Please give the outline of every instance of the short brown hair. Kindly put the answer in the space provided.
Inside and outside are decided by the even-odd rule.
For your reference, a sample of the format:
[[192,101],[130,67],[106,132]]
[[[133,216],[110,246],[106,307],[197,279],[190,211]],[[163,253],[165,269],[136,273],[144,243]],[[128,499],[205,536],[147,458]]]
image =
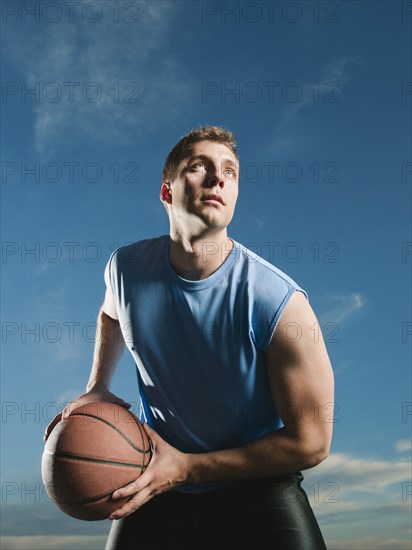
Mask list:
[[163,169],[162,178],[163,182],[174,180],[177,174],[178,167],[181,162],[190,155],[192,145],[197,142],[206,140],[221,143],[227,146],[234,154],[238,160],[236,137],[233,132],[222,127],[214,126],[192,128],[189,133],[182,137],[178,143],[173,148],[168,155]]

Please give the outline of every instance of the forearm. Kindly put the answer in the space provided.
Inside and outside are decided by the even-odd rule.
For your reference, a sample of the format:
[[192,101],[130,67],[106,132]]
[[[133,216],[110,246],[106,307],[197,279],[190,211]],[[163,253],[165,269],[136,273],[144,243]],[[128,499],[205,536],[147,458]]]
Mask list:
[[113,319],[100,310],[97,321],[97,329],[92,368],[86,390],[89,391],[95,388],[102,388],[109,389],[110,383],[118,363],[123,353],[125,347],[125,343],[122,335],[119,322]]
[[256,478],[276,476],[295,472],[313,467],[322,461],[325,457],[321,451],[310,445],[309,441],[303,442],[293,437],[287,429],[284,427],[255,441],[240,447],[207,453],[197,454],[191,454],[188,458],[188,466],[189,470],[188,483],[202,483],[226,479],[239,479]]

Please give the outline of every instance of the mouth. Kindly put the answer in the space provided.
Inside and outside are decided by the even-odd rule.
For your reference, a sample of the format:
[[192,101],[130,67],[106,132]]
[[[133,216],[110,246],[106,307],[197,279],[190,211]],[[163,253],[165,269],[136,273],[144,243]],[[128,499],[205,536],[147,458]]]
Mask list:
[[221,205],[225,205],[224,204],[222,197],[217,195],[210,195],[201,200],[204,202],[216,203],[220,203]]

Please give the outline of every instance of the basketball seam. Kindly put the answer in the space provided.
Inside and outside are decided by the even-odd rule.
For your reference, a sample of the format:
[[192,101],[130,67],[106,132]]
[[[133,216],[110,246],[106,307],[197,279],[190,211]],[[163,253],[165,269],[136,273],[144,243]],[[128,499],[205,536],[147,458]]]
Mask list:
[[[148,450],[139,448],[128,438],[126,434],[119,429],[108,421],[96,415],[88,413],[79,413],[73,412],[68,418],[68,419],[72,416],[84,416],[94,418],[101,421],[109,426],[117,432],[136,450],[141,453],[145,454],[149,454],[151,451],[150,447]],[[136,423],[138,427],[140,432],[140,426]]]
[[[59,499],[59,502],[66,504],[80,505],[85,504],[91,503],[103,498],[107,497],[113,494],[114,491],[122,488],[136,480],[130,480],[124,484],[119,487],[116,487],[116,489],[113,489],[106,493],[101,494],[85,499],[75,501],[71,501],[63,498],[64,499]],[[133,495],[130,495],[130,499],[131,497]]]
[[99,463],[106,464],[123,466],[130,467],[137,467],[142,469],[145,468],[145,464],[138,464],[130,463],[100,459],[89,457],[80,456],[62,451],[55,451],[54,456],[70,458],[82,461]]

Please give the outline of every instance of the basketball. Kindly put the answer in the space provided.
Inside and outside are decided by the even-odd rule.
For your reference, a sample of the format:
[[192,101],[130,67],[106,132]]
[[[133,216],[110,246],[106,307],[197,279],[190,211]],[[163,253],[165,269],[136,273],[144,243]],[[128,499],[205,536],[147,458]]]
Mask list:
[[93,521],[107,519],[111,512],[121,507],[131,496],[121,499],[112,500],[111,496],[114,491],[136,480],[146,468],[151,458],[150,442],[139,419],[125,407],[109,402],[94,402],[75,408],[69,416],[55,425],[45,444],[41,463],[42,479],[48,496],[61,511],[77,519]]

